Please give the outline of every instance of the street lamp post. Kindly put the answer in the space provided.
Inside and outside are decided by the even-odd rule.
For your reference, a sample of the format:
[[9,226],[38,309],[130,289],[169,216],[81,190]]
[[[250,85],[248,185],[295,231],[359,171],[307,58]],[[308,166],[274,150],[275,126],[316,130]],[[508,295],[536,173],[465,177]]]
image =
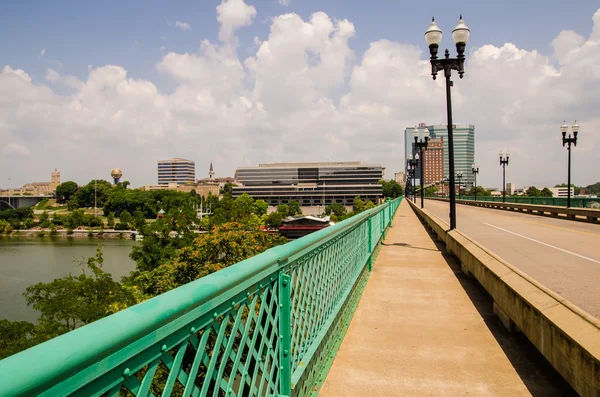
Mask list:
[[474,176],[474,189],[475,201],[477,201],[477,185],[476,181],[477,175],[479,172],[479,168],[477,165],[473,164],[472,165],[472,172]]
[[568,156],[568,184],[567,188],[568,190],[568,194],[567,207],[571,207],[571,146],[572,143],[575,147],[577,143],[577,138],[579,127],[576,121],[571,127],[572,129],[573,135],[569,134],[567,137],[568,127],[564,121],[561,127],[562,139],[563,148],[567,144]]
[[450,230],[456,229],[456,201],[454,185],[455,172],[454,167],[453,126],[452,119],[451,96],[451,88],[453,84],[451,80],[451,74],[452,70],[456,70],[462,80],[464,73],[465,48],[471,32],[464,22],[461,15],[459,20],[452,32],[452,37],[458,54],[456,58],[450,58],[449,50],[445,49],[445,57],[442,59],[438,59],[437,54],[442,38],[442,32],[433,18],[430,26],[425,34],[425,38],[430,50],[430,61],[432,68],[432,76],[435,81],[438,72],[443,70],[446,80],[446,88],[448,136],[449,169],[450,181]]
[[510,153],[507,151],[503,152],[502,149],[499,153],[499,156],[500,164],[503,168],[503,204],[505,201],[506,192],[505,175],[505,169],[506,167],[509,163],[509,159]]
[[412,179],[413,202],[416,202],[415,175],[416,167],[418,163],[419,158],[419,154],[416,154],[414,160],[412,154],[409,154],[408,163],[409,169]]
[[427,149],[429,137],[429,131],[426,127],[423,132],[423,138],[419,139],[419,131],[416,125],[413,131],[414,142],[415,148],[419,151],[420,155],[421,162],[420,173],[421,197],[421,208],[424,208],[424,155],[423,151]]
[[462,184],[461,186],[461,182],[463,175],[463,174],[460,170],[456,175],[456,176],[458,179],[458,187],[459,187],[458,192],[459,200],[460,198],[460,191]]

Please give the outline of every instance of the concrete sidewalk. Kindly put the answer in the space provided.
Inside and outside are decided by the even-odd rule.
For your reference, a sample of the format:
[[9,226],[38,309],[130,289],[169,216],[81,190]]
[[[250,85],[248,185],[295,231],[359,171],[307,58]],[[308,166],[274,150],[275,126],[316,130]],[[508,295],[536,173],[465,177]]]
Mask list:
[[459,274],[455,263],[440,252],[425,229],[407,203],[403,202],[397,212],[350,326],[319,395],[323,397],[364,396],[453,396],[457,395],[490,396],[542,396],[563,395],[531,362],[525,363],[514,341],[495,324],[485,324],[494,322],[490,307],[487,313],[481,313],[481,301],[476,308],[473,300],[485,300],[477,286]]

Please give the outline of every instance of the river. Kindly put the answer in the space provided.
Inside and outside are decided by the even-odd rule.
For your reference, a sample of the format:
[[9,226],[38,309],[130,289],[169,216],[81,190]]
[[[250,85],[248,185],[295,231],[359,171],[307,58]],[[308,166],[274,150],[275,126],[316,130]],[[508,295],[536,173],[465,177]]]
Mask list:
[[135,263],[128,257],[135,242],[129,240],[103,239],[65,239],[0,237],[0,319],[36,321],[39,316],[38,312],[27,306],[26,301],[22,294],[27,286],[40,282],[48,282],[54,279],[71,274],[76,275],[81,274],[81,266],[76,262],[94,255],[98,244],[102,242],[104,261],[103,269],[113,275],[113,279],[118,280],[135,268]]

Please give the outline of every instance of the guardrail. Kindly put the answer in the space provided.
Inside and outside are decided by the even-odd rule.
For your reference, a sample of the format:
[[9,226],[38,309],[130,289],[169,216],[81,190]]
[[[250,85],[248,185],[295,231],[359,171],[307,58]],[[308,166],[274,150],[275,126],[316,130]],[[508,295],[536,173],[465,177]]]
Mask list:
[[410,203],[416,213],[446,245],[446,249],[457,257],[464,272],[473,277],[484,287],[494,300],[494,312],[508,329],[516,327],[522,332],[574,389],[582,396],[600,396],[600,321],[562,297],[558,295],[474,241],[455,230],[449,231],[449,225],[426,210],[422,210],[414,204]]
[[[564,207],[560,207],[545,205],[519,204],[508,202],[504,203],[500,202],[483,201],[477,200],[456,200],[457,203],[462,204],[487,208],[491,208],[509,210],[520,212],[524,212],[536,215],[553,217],[595,223],[600,223],[600,209]],[[449,201],[445,198],[428,198],[434,200]]]
[[375,249],[389,227],[402,198],[398,198],[332,226],[281,246],[275,247],[251,258],[0,361],[0,396],[122,395],[151,396],[159,395],[208,396],[307,396],[323,380],[358,303],[369,273]]
[[[526,204],[550,206],[567,207],[567,197],[533,197],[511,196],[506,196],[506,203]],[[600,209],[600,198],[577,198],[571,197],[571,208],[585,208]],[[502,196],[477,196],[477,201],[503,203]],[[475,201],[475,196],[467,196],[461,195],[461,199]]]

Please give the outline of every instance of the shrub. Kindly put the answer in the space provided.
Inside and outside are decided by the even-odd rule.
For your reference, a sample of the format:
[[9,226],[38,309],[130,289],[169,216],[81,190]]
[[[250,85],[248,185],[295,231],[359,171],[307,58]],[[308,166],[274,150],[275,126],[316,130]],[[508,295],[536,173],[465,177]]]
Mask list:
[[128,224],[123,222],[120,222],[116,224],[114,228],[116,230],[129,230],[129,228]]
[[68,227],[66,230],[67,235],[71,235],[75,232],[72,231],[74,230]]
[[39,231],[37,234],[38,237],[43,237],[47,234],[43,231]]

